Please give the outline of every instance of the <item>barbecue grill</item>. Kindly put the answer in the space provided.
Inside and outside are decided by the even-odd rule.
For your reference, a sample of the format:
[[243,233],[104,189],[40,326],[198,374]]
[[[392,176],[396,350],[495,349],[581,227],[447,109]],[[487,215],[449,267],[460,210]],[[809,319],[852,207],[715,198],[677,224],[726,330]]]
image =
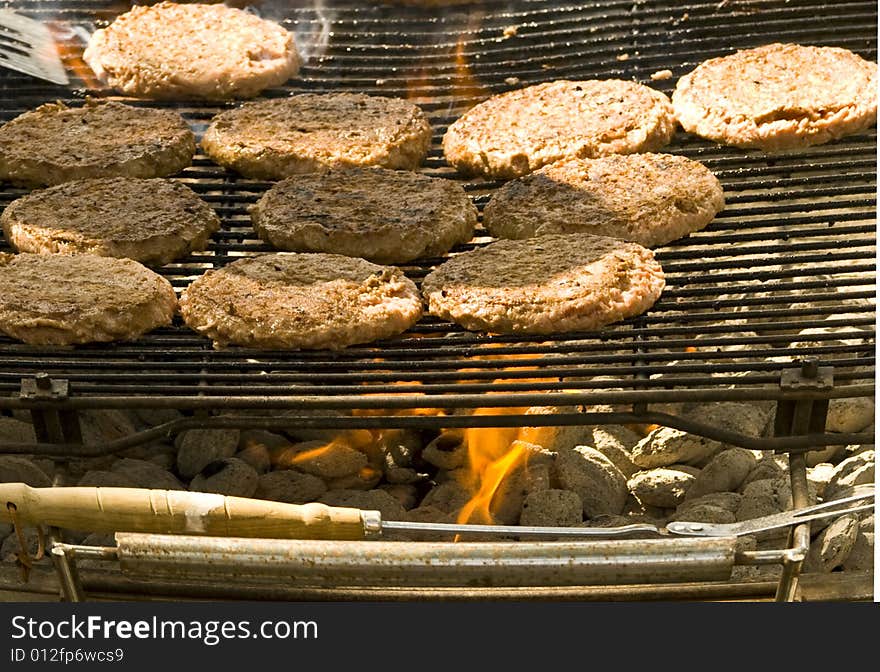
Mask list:
[[[63,457],[109,453],[195,427],[417,428],[642,423],[665,425],[746,448],[790,453],[795,506],[807,505],[803,453],[822,446],[873,443],[873,434],[825,432],[829,399],[873,396],[876,132],[872,130],[830,144],[773,154],[716,145],[680,131],[666,151],[702,161],[721,179],[728,206],[706,229],[656,250],[668,283],[662,297],[649,312],[598,331],[534,337],[477,334],[428,316],[402,337],[339,351],[266,351],[234,347],[218,350],[179,321],[133,342],[64,348],[28,346],[0,336],[0,409],[32,412],[39,443],[1,445],[0,452]],[[876,61],[877,3],[772,0],[674,3],[634,0],[582,4],[542,0],[484,1],[438,8],[335,0],[296,3],[254,2],[255,10],[294,31],[306,63],[298,76],[263,96],[346,91],[407,98],[426,110],[435,138],[422,173],[461,181],[480,210],[501,182],[459,177],[443,160],[439,139],[453,119],[489,95],[554,79],[631,78],[670,94],[678,78],[708,58],[776,41],[844,47]],[[132,105],[176,108],[200,135],[213,115],[236,104],[123,100],[97,83],[80,58],[87,34],[129,8],[121,2],[23,0],[7,4],[51,25],[71,79],[69,89],[0,69],[0,122],[53,99],[77,104],[86,96],[119,98]],[[179,292],[207,269],[220,267],[244,255],[270,250],[253,232],[247,210],[271,185],[237,176],[200,155],[178,177],[214,207],[224,223],[206,250],[158,269]],[[102,445],[82,446],[77,411],[114,408],[172,408],[186,412],[184,418]],[[774,436],[758,438],[675,412],[679,403],[756,400],[778,403]],[[438,257],[402,266],[417,283],[441,261]],[[26,193],[0,184],[0,207]],[[484,244],[491,239],[479,228],[475,239],[452,254]],[[550,405],[554,412],[526,416],[518,409]],[[798,526],[793,543],[804,543],[805,528]],[[469,414],[475,407],[498,412]],[[791,581],[779,591],[791,595]]]

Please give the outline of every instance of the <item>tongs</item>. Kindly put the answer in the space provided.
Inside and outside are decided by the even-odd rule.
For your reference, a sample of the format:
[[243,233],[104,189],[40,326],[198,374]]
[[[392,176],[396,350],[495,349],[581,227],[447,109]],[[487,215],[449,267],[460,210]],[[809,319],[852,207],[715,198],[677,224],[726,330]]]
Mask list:
[[67,85],[70,81],[61,62],[51,31],[44,24],[7,9],[0,9],[0,67],[4,67],[61,85]]
[[[683,521],[672,521],[664,527],[641,523],[615,527],[595,528],[567,527],[542,527],[458,524],[423,523],[388,521],[380,522],[381,531],[431,532],[461,535],[492,535],[522,537],[562,537],[567,538],[588,537],[627,537],[637,535],[661,536],[738,537],[776,529],[782,529],[805,522],[872,509],[874,497],[873,486],[857,486],[851,490],[856,494],[793,511],[789,511],[740,522],[727,524],[719,524]],[[856,504],[869,499],[870,503]]]
[[511,538],[552,538],[556,539],[685,536],[716,537],[738,537],[768,530],[781,529],[809,521],[868,510],[873,507],[874,496],[873,485],[857,486],[845,497],[801,509],[730,524],[675,521],[664,527],[641,523],[615,527],[543,527],[434,523],[383,520],[380,512],[312,503],[299,505],[205,493],[128,488],[70,487],[33,488],[21,483],[0,484],[0,521],[11,521],[18,530],[25,524],[101,532],[126,532],[260,538],[350,540],[378,538],[389,532]]
[[714,537],[738,537],[777,529],[781,529],[811,521],[844,515],[873,509],[875,494],[873,485],[862,485],[851,488],[852,495],[792,511],[788,511],[730,524],[721,524],[680,521],[670,522],[665,529],[670,534],[685,536]]

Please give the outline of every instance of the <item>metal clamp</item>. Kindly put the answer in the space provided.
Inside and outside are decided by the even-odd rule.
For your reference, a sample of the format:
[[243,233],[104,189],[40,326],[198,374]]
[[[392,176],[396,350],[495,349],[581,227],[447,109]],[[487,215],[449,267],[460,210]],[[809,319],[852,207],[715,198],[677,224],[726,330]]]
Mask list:
[[21,378],[20,395],[21,399],[46,400],[60,400],[67,399],[69,395],[69,382],[65,379],[54,380],[46,373],[41,372],[30,378]]
[[808,357],[798,361],[801,367],[784,369],[781,374],[780,385],[784,390],[825,390],[832,389],[834,385],[833,366],[819,366],[819,360],[815,357]]

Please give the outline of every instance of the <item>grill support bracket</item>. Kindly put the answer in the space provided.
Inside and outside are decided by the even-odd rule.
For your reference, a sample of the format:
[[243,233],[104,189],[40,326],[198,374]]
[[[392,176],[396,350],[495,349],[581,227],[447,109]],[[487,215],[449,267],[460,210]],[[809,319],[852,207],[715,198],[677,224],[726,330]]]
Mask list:
[[[77,410],[54,407],[34,406],[30,411],[36,437],[38,442],[52,444],[82,444],[82,435]],[[64,379],[53,379],[47,373],[41,372],[32,377],[21,379],[20,398],[26,400],[56,402],[62,402],[68,398],[70,390],[69,382]]]
[[[814,399],[782,400],[778,401],[774,429],[775,436],[796,436],[825,431],[829,403],[828,399],[818,398]],[[791,528],[788,539],[788,549],[782,558],[782,573],[775,598],[779,602],[788,602],[794,600],[803,563],[810,546],[810,522],[805,522]],[[814,390],[818,393],[834,388],[833,367],[822,367],[814,356],[802,359],[800,368],[793,368],[783,371],[780,382],[783,390]],[[806,449],[789,452],[789,474],[791,486],[793,509],[801,509],[815,503],[810,500],[807,477]]]

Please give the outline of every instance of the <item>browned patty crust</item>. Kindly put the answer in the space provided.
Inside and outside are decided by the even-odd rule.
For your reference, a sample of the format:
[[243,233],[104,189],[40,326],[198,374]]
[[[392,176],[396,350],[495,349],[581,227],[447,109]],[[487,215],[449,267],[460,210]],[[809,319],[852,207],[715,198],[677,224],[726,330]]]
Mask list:
[[184,4],[161,2],[151,6],[137,6],[116,18],[108,27],[94,31],[82,58],[106,84],[128,95],[155,98],[193,97],[211,99],[244,98],[255,96],[263,89],[281,84],[297,73],[300,63],[292,34],[275,22],[264,20],[254,14],[220,4]]
[[772,151],[820,144],[863,130],[876,123],[877,101],[877,64],[866,60],[846,49],[775,43],[706,61],[679,80],[672,97],[678,119],[684,129],[720,143]]
[[150,265],[162,265],[196,250],[204,249],[211,234],[219,229],[220,221],[215,212],[188,187],[178,181],[160,178],[147,179],[118,177],[72,181],[34,192],[9,204],[0,216],[0,222],[7,240],[20,252],[73,254],[84,253],[131,259]]
[[326,94],[304,94],[249,103],[217,115],[212,121],[202,140],[202,147],[214,161],[247,177],[272,180],[323,169],[357,166],[376,166],[394,169],[416,170],[426,156],[431,140],[431,127],[421,109],[405,100],[352,93],[330,93]]
[[42,105],[17,117],[0,127],[0,179],[25,187],[47,186],[77,179],[118,176],[147,178],[171,175],[190,165],[196,148],[195,136],[184,119],[174,111],[134,107],[116,102],[98,102],[88,99],[83,106],[71,108],[59,102]]
[[373,264],[362,259],[330,254],[269,253],[241,259],[217,270],[209,271],[192,283],[181,296],[180,311],[188,326],[213,340],[217,347],[233,344],[258,348],[289,349],[338,349],[400,334],[418,321],[422,312],[421,298],[415,285],[398,268]]
[[483,224],[494,237],[520,239],[552,233],[586,233],[623,239],[649,247],[656,247],[704,228],[725,205],[722,185],[708,168],[699,162],[677,155],[645,153],[625,155],[614,155],[593,159],[568,159],[548,165],[531,174],[509,182],[495,192],[484,209]]
[[421,287],[431,314],[453,321],[470,330],[504,333],[550,334],[595,329],[644,312],[656,302],[665,286],[663,271],[650,250],[636,244],[616,239],[585,234],[554,234],[517,241],[502,240],[451,258],[426,277]]
[[671,103],[661,92],[635,82],[619,80],[590,80],[580,81],[558,80],[496,95],[470,109],[449,127],[443,139],[443,149],[447,161],[462,173],[508,179],[526,174],[552,162],[571,157],[591,157],[657,150],[669,143],[674,134],[676,124]]
[[33,345],[65,345],[133,339],[155,328],[170,324],[175,311],[177,301],[173,288],[166,279],[133,260],[85,255],[62,255],[10,254],[0,253],[0,332]]
[[273,186],[250,210],[254,226],[260,237],[279,249],[302,252],[325,252],[363,258],[381,264],[403,263],[422,257],[439,255],[472,238],[478,213],[461,185],[451,180],[430,177],[412,172],[373,168],[349,168],[293,176]]

